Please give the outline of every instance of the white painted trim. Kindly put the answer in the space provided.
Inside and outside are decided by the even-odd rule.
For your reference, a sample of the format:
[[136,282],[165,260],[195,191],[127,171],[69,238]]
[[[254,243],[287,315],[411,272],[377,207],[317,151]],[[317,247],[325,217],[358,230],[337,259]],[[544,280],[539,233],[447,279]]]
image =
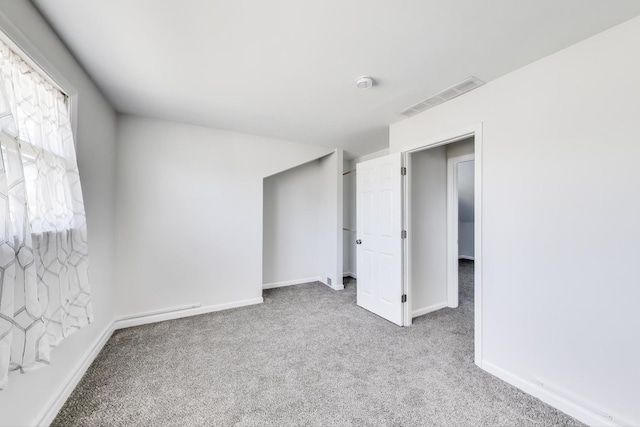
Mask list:
[[482,238],[483,228],[483,221],[482,198],[483,188],[482,179],[483,159],[482,155],[483,151],[483,124],[478,124],[474,133],[474,153],[475,157],[474,170],[474,271],[474,356],[475,363],[482,368],[483,355],[482,351],[483,333],[483,279],[482,275],[483,269],[483,242]]
[[426,307],[412,311],[412,318],[415,318],[429,313],[435,311],[439,310],[443,308],[448,307],[448,302],[444,301],[446,302],[443,302]]
[[402,261],[403,265],[402,278],[402,283],[403,293],[407,296],[404,304],[403,319],[403,326],[411,326],[413,317],[411,306],[412,302],[412,288],[410,285],[412,282],[412,266],[410,256],[411,252],[410,250],[412,242],[412,226],[410,213],[412,209],[411,188],[410,171],[412,167],[411,156],[405,152],[401,154],[403,168],[404,166],[408,173],[402,177],[402,217],[403,225],[402,229],[407,231],[407,236],[404,240],[402,251]]
[[447,160],[447,262],[447,298],[448,306],[452,308],[458,307],[458,268],[459,241],[458,225],[459,221],[458,204],[458,185],[457,172],[458,164],[463,162],[472,161],[476,158],[474,154],[467,154],[459,156],[452,157]]
[[637,422],[632,422],[610,414],[603,410],[566,391],[563,391],[540,380],[535,379],[527,380],[491,362],[484,360],[482,363],[482,369],[491,374],[554,407],[588,425],[595,426],[624,426],[637,425]]
[[150,314],[143,313],[135,315],[131,315],[117,318],[114,322],[114,329],[116,330],[136,326],[152,323],[204,314],[234,308],[263,303],[263,297],[254,298],[226,303],[183,310],[166,312],[158,314]]
[[114,332],[114,323],[110,322],[107,326],[76,366],[62,383],[58,391],[54,393],[48,404],[44,408],[38,419],[37,426],[49,426],[53,421],[66,401],[69,397],[83,376],[95,359]]
[[[474,152],[475,160],[474,183],[475,192],[474,199],[474,249],[475,255],[474,278],[474,359],[476,364],[482,368],[482,339],[483,335],[482,314],[483,301],[482,296],[482,169],[483,126],[481,122],[473,126],[432,139],[403,147],[399,151],[402,156],[403,162],[409,172],[411,167],[411,153],[452,143],[474,136]],[[404,264],[403,285],[407,298],[407,304],[404,315],[404,326],[411,326],[411,310],[407,309],[411,306],[412,296],[411,289],[411,220],[410,216],[411,208],[411,200],[410,196],[411,182],[410,172],[405,177],[403,196],[403,209],[404,229],[409,232],[404,244]]]
[[351,272],[343,272],[343,278],[346,277],[350,277],[357,280],[357,275],[355,273]]
[[186,310],[202,307],[200,303],[196,303],[198,304],[193,304],[163,309],[149,311],[132,315],[124,316],[118,318],[119,321],[121,321],[143,317],[147,317],[157,315],[164,314]]
[[458,259],[461,259],[474,261],[474,257],[465,255],[458,255]]
[[434,148],[438,146],[445,145],[472,137],[482,130],[482,122],[473,126],[468,127],[455,132],[451,132],[432,139],[411,144],[400,148],[399,152],[404,153],[411,153],[423,150],[429,148]]
[[305,278],[286,281],[267,283],[268,284],[263,284],[262,289],[269,289],[290,286],[304,284],[312,282],[317,282],[315,281],[323,282],[321,276],[315,276],[313,277]]

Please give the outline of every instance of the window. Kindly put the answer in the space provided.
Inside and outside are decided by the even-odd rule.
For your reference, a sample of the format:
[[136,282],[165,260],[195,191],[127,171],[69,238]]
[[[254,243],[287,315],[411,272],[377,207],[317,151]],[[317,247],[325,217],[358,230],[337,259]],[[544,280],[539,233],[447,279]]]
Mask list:
[[28,64],[5,43],[0,42],[0,263],[3,273],[0,277],[0,390],[6,384],[10,370],[23,372],[48,364],[51,347],[92,320],[92,312],[88,274],[88,247],[84,208],[68,106],[68,97],[48,81],[42,73]]

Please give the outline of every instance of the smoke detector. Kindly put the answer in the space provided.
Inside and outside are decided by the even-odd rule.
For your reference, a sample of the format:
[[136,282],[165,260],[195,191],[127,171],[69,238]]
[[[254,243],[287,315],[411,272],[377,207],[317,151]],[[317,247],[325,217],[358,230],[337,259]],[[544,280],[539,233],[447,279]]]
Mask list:
[[361,89],[368,89],[370,88],[374,85],[374,81],[371,77],[365,76],[358,78],[356,82],[356,86]]

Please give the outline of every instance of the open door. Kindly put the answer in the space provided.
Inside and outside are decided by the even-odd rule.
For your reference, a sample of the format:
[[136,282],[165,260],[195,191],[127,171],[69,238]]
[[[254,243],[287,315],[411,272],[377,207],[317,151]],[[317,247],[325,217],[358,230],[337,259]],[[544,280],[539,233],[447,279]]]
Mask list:
[[358,274],[357,291],[357,304],[362,307],[398,325],[403,326],[403,305],[402,268],[402,196],[401,153],[391,155],[357,164],[357,270]]

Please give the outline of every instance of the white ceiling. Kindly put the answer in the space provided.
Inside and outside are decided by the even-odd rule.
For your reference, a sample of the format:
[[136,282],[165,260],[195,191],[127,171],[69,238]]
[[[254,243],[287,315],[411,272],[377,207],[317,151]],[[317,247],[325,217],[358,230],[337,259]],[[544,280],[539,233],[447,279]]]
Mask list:
[[[119,112],[141,115],[345,149],[351,157],[387,148],[389,125],[402,119],[397,112],[472,75],[486,82],[640,14],[640,1],[634,0],[376,0],[34,0],[37,7],[85,67]],[[355,88],[355,79],[361,75],[371,75],[380,83],[369,91]]]

